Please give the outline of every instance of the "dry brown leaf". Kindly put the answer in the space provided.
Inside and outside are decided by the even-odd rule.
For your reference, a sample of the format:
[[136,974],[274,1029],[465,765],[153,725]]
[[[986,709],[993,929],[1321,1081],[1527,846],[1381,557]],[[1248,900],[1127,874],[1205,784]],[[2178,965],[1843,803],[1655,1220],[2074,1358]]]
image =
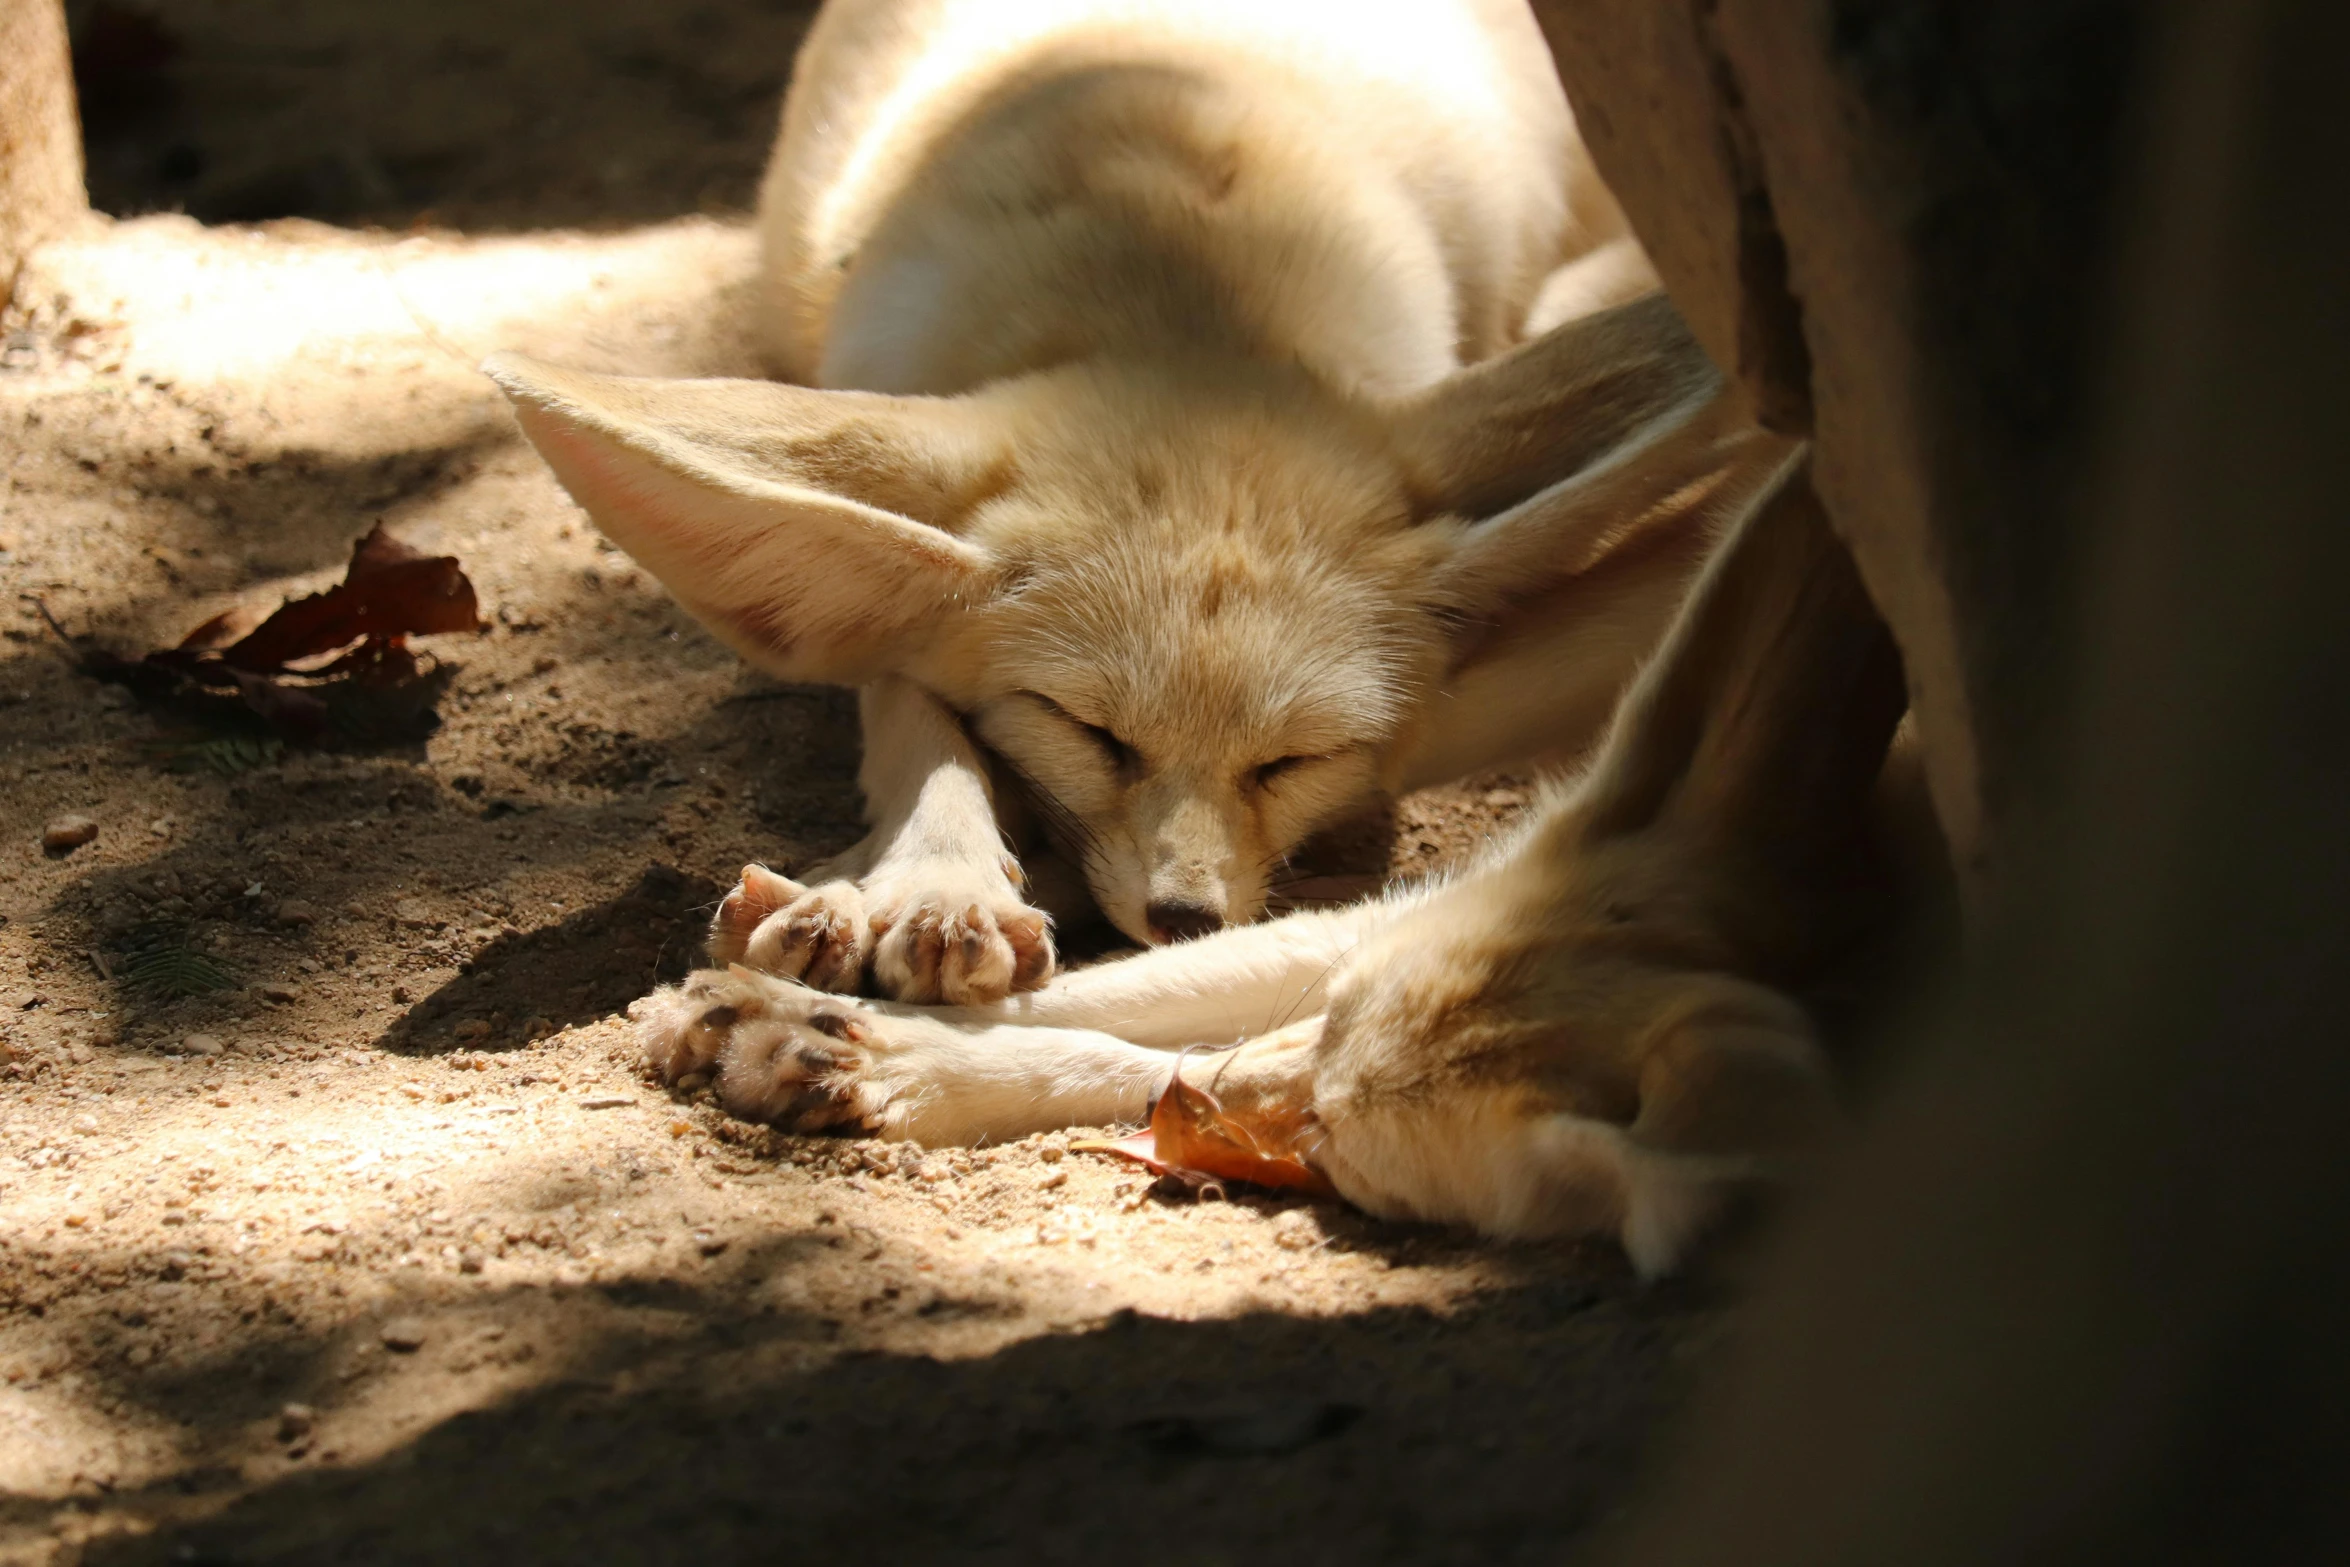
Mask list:
[[321,593],[286,602],[257,624],[250,609],[231,609],[200,624],[175,646],[132,659],[77,648],[88,671],[159,699],[201,702],[207,692],[233,697],[278,729],[301,739],[315,739],[328,724],[331,692],[360,686],[380,692],[417,684],[421,671],[406,642],[409,636],[475,631],[481,625],[474,589],[454,556],[427,556],[389,536],[379,523],[357,543],[343,581]]
[[267,673],[342,650],[364,640],[395,642],[409,635],[472,631],[480,624],[474,591],[455,557],[429,557],[387,535],[379,522],[357,545],[343,582],[324,592],[288,602],[259,626],[221,652],[223,662],[242,670]]
[[1183,1082],[1179,1064],[1169,1086],[1154,1106],[1146,1131],[1118,1141],[1088,1140],[1072,1144],[1073,1150],[1104,1153],[1136,1162],[1194,1187],[1233,1181],[1328,1198],[1338,1194],[1327,1178],[1309,1162],[1302,1146],[1317,1127],[1310,1107],[1259,1108],[1245,1114],[1229,1111],[1209,1089]]

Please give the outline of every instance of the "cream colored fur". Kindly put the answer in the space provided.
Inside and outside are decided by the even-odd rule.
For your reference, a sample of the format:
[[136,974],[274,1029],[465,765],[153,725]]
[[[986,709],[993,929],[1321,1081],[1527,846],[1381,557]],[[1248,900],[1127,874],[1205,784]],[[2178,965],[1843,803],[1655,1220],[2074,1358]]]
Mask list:
[[1752,430],[1667,305],[1579,145],[1541,40],[1523,6],[1494,0],[1164,0],[834,0],[802,52],[762,202],[763,295],[776,366],[799,382],[637,382],[494,358],[525,431],[596,521],[747,659],[782,676],[861,686],[870,836],[798,882],[767,879],[721,923],[719,956],[830,989],[969,1005],[1045,981],[1055,954],[1021,862],[1058,850],[1117,929],[1151,944],[1256,919],[1282,858],[1315,828],[1384,794],[1495,765],[1567,762],[1586,750],[1719,529],[1785,454]]

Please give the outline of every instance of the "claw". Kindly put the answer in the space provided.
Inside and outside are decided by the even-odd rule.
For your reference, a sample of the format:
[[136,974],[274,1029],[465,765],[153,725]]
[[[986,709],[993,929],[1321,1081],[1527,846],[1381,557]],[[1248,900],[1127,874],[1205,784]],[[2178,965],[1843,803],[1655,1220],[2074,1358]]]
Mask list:
[[785,907],[803,892],[798,885],[764,866],[754,863],[744,865],[736,887],[728,891],[713,919],[708,943],[712,962],[727,963],[743,957],[754,934],[768,917]]
[[785,906],[803,891],[798,884],[760,864],[752,863],[743,867],[737,892],[745,902],[746,912],[754,913],[754,922]]
[[865,1026],[852,1016],[841,1013],[814,1013],[807,1020],[808,1027],[849,1044],[862,1044],[871,1037]]

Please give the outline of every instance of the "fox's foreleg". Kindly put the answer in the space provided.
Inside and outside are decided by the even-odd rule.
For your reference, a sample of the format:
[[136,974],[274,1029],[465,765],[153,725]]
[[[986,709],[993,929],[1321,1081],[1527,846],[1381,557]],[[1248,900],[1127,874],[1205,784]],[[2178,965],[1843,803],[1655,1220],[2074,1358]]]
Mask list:
[[751,866],[714,921],[710,951],[717,964],[737,963],[824,990],[854,992],[866,983],[892,999],[922,1003],[983,1004],[1042,983],[1054,970],[1050,919],[1022,897],[1022,873],[999,828],[985,762],[954,713],[929,692],[892,676],[859,691],[865,755],[859,774],[871,830],[857,845],[797,881]]

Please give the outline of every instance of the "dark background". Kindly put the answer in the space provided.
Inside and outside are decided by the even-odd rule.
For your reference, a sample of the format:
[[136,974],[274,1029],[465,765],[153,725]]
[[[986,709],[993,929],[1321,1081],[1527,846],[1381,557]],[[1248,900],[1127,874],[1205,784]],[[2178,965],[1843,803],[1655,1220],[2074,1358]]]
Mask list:
[[211,224],[295,218],[398,228],[429,224],[471,230],[626,225],[693,213],[749,210],[795,48],[816,6],[811,0],[753,0],[679,5],[631,0],[68,0],[93,205],[118,216],[180,210]]

